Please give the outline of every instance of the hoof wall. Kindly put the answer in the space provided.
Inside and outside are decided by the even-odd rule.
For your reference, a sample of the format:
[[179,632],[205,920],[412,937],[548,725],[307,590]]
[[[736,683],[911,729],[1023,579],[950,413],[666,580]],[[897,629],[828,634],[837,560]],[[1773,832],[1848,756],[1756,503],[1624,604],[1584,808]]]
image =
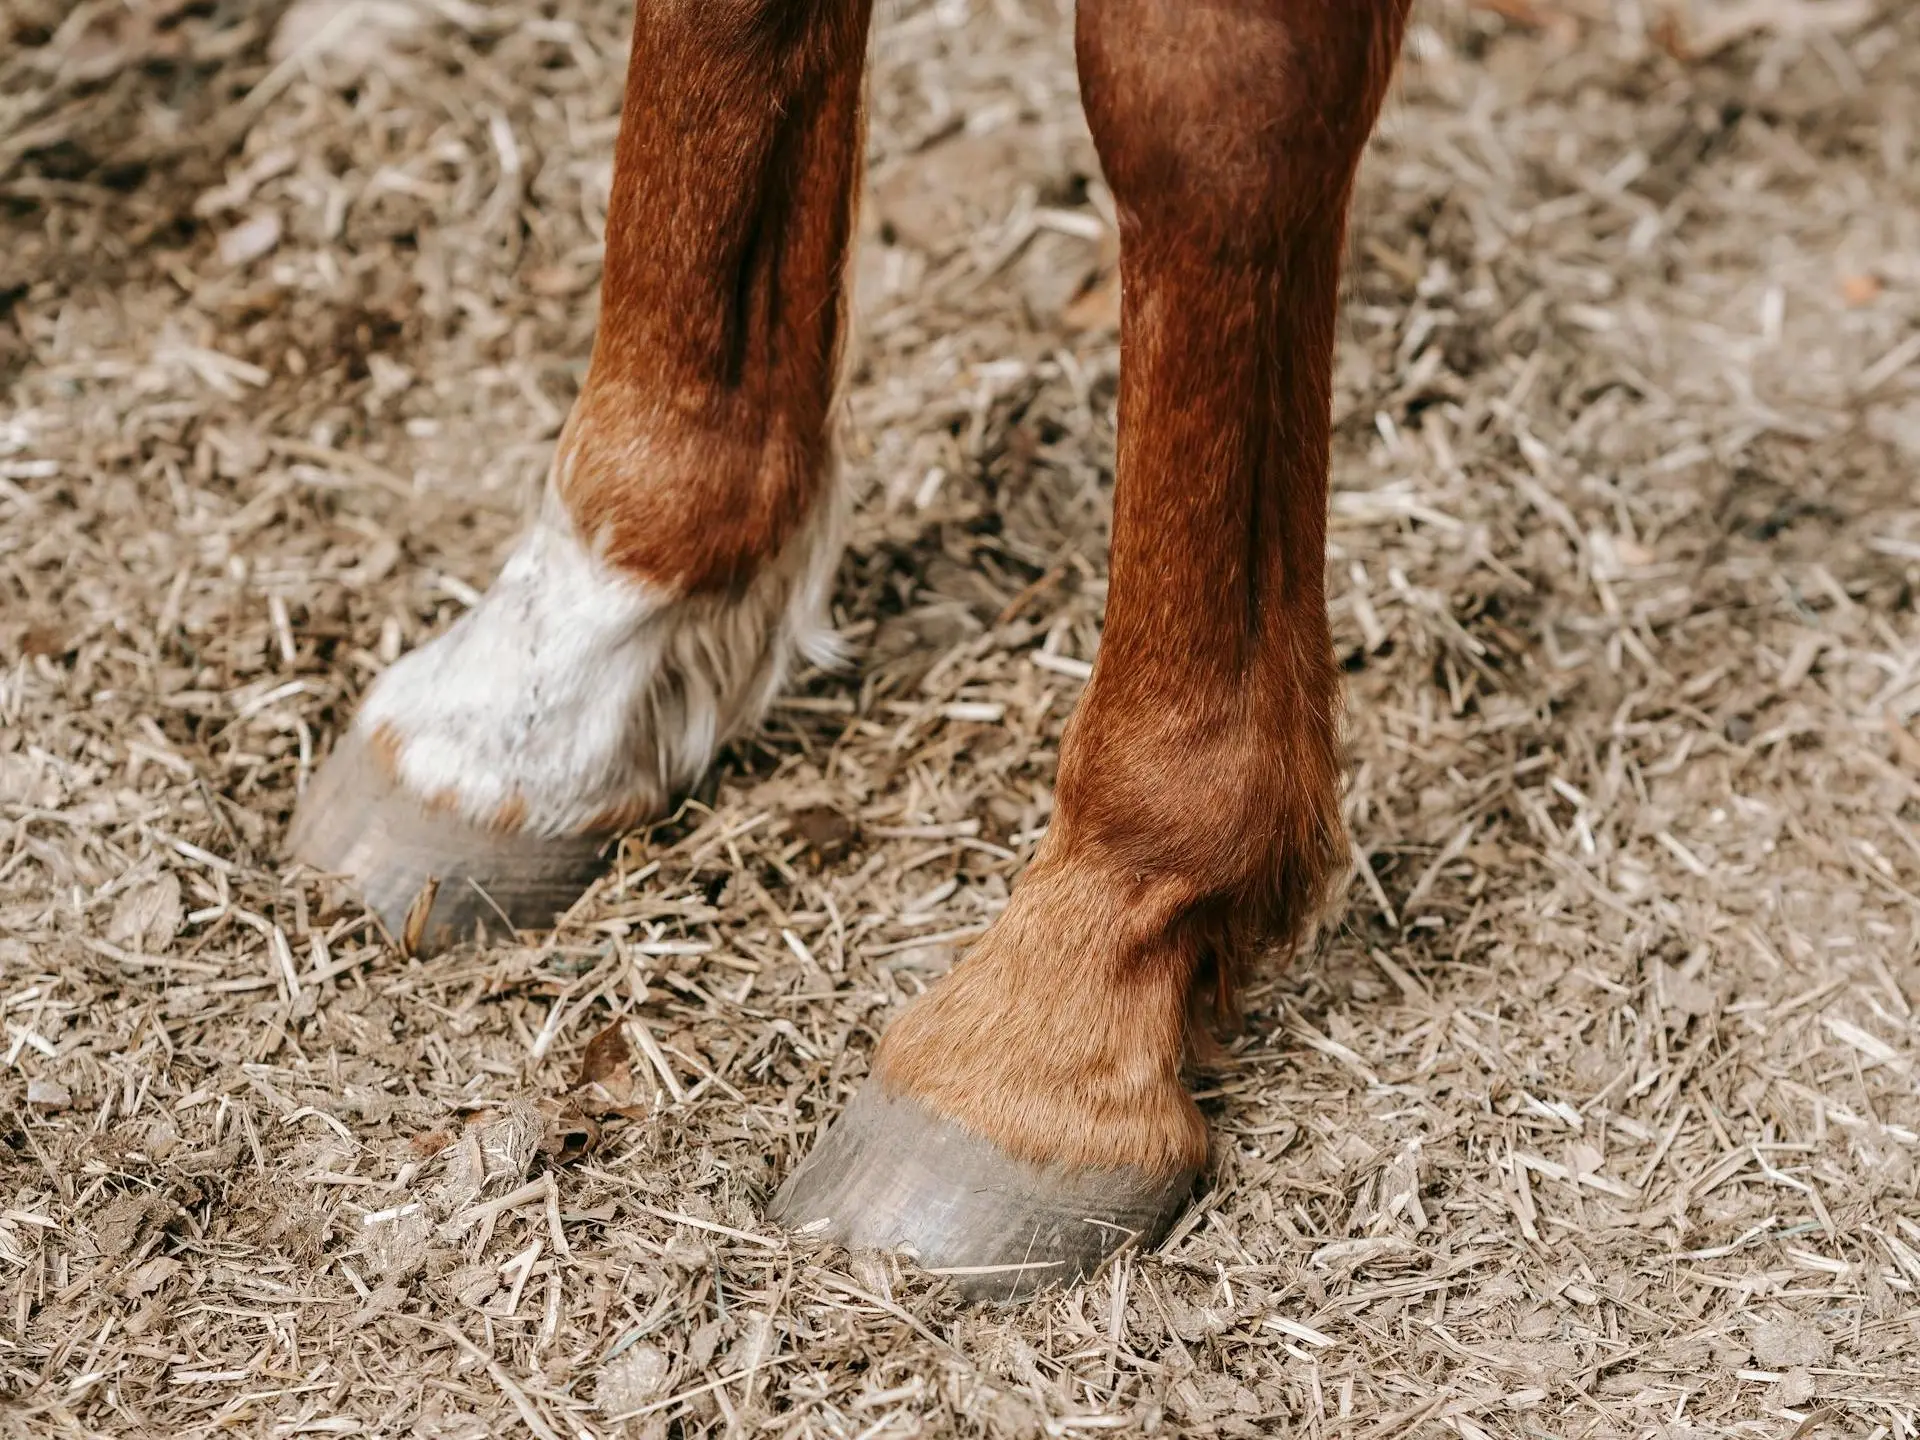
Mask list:
[[910,1099],[889,1096],[871,1079],[782,1188],[771,1206],[771,1219],[791,1229],[823,1236],[851,1249],[902,1249],[930,1273],[945,1275],[968,1300],[1011,1301],[1084,1278],[1124,1244],[1156,1241],[1187,1203],[1196,1175],[1152,1176],[1131,1167],[1072,1169],[1024,1162]]
[[293,858],[320,871],[349,876],[370,908],[405,952],[426,955],[481,935],[508,939],[515,930],[548,928],[605,869],[600,853],[608,836],[543,837],[491,830],[444,810],[432,809],[399,789],[363,736],[349,730],[312,781],[295,814],[287,842]]

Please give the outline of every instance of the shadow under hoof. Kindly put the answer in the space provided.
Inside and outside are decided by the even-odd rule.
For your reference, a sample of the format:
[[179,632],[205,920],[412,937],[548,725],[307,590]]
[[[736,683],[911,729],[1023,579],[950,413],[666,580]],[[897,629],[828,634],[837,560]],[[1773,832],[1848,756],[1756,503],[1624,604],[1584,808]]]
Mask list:
[[408,954],[427,955],[481,935],[507,940],[515,930],[548,928],[606,868],[601,852],[608,836],[542,837],[488,829],[444,809],[431,808],[399,789],[363,736],[350,729],[315,776],[297,808],[286,843],[293,858],[317,870],[348,876],[391,936]]
[[832,1240],[848,1248],[902,1250],[930,1273],[946,1276],[969,1301],[1012,1301],[1085,1278],[1125,1243],[1153,1243],[1184,1208],[1197,1173],[1154,1176],[1129,1166],[1087,1169],[1037,1165],[1014,1157],[909,1098],[890,1096],[871,1078],[777,1194],[768,1213],[777,1224]]

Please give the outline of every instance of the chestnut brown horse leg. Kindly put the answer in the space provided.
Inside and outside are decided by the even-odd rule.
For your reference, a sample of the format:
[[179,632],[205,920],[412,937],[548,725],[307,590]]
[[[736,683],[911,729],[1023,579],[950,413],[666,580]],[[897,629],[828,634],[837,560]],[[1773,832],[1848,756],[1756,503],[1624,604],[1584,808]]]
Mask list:
[[383,674],[300,806],[290,843],[299,860],[352,877],[392,932],[423,951],[490,929],[549,925],[595,875],[606,838],[661,811],[705,769],[720,742],[756,721],[794,655],[830,652],[824,612],[838,553],[837,503],[829,474],[829,420],[844,329],[843,283],[861,149],[861,105],[869,0],[645,0],[638,7],[609,207],[601,321],[588,378],[560,440],[542,510],[475,611]]
[[906,1246],[977,1296],[1011,1297],[1082,1273],[1132,1235],[1153,1236],[1184,1203],[1207,1151],[1206,1126],[1180,1080],[1193,1013],[1221,999],[1262,944],[1296,938],[1345,853],[1337,811],[1337,684],[1323,589],[1331,369],[1339,263],[1354,171],[1382,99],[1404,21],[1405,0],[1080,0],[1077,41],[1085,108],[1120,215],[1123,294],[1119,433],[1109,601],[1099,661],[1062,744],[1053,823],[1005,912],[952,974],[890,1027],[865,1087],[777,1198],[780,1218],[857,1245]]

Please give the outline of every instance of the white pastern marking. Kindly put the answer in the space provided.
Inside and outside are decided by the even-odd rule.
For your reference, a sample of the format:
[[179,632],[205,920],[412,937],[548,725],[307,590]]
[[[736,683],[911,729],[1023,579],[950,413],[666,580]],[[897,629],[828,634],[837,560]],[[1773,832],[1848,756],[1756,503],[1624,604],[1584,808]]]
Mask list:
[[518,828],[541,834],[574,833],[613,810],[659,813],[706,768],[719,744],[757,722],[797,654],[820,664],[838,659],[837,638],[826,622],[826,605],[840,549],[837,496],[823,496],[814,518],[739,596],[676,599],[621,575],[585,546],[551,487],[538,516],[478,605],[440,637],[402,658],[378,679],[354,723],[368,734],[383,732],[396,744],[399,780],[422,800],[450,799],[459,814],[483,824],[516,813]]

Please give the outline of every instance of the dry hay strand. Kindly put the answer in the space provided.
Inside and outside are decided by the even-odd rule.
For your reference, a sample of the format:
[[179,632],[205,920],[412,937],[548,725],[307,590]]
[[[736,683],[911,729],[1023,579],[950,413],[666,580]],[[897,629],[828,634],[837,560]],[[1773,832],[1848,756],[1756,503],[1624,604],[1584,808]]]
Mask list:
[[1074,101],[1066,17],[1041,0],[892,7],[879,30],[850,455],[863,503],[837,602],[857,663],[804,679],[681,814],[626,842],[619,868],[543,943],[410,963],[275,857],[294,793],[375,672],[473,602],[537,481],[587,354],[626,26],[625,3],[402,3],[320,8],[16,0],[0,62],[0,658],[0,1428],[27,1435],[1259,1435],[1914,1435],[1919,1424],[1920,514],[1911,477],[1920,458],[1920,16],[1893,0],[1691,7],[1741,24],[1707,55],[1634,4],[1429,5],[1363,180],[1339,365],[1331,601],[1351,688],[1355,883],[1308,956],[1254,988],[1248,1026],[1198,1085],[1217,1140],[1206,1189],[1166,1243],[1042,1304],[971,1313],[894,1261],[811,1251],[762,1225],[764,1199],[859,1079],[876,1034],[994,915],[1047,820],[1056,743],[1099,636],[1116,368],[1112,217]]

